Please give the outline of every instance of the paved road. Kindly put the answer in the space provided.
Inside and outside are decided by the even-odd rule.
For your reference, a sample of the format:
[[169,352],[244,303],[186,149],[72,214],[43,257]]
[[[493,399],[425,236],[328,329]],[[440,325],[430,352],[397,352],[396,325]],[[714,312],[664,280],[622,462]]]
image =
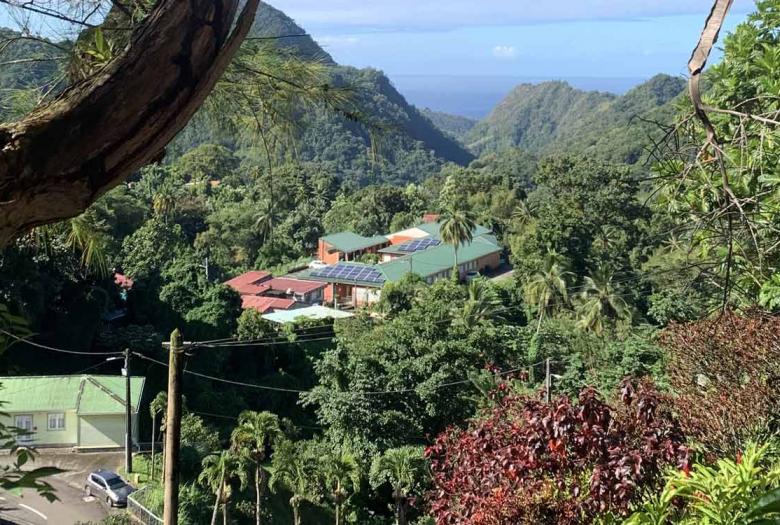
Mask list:
[[92,498],[85,498],[83,492],[68,485],[64,480],[49,477],[48,481],[55,487],[59,501],[50,503],[33,491],[26,490],[19,496],[0,490],[0,524],[4,520],[11,523],[22,525],[72,525],[78,522],[100,522],[108,513],[103,505]]

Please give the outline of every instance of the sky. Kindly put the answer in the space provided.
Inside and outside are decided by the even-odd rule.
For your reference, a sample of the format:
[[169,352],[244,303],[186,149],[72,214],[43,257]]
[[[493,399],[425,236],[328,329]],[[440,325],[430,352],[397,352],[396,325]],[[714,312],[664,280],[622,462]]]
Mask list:
[[[712,4],[711,0],[332,0],[272,0],[272,4],[286,13],[309,32],[339,63],[362,67],[374,67],[385,71],[407,97],[421,105],[436,106],[438,95],[446,89],[445,106],[462,91],[464,102],[478,92],[488,99],[481,107],[458,112],[462,114],[481,114],[520,80],[566,79],[578,87],[621,92],[658,73],[685,76],[688,58]],[[736,0],[726,24],[728,30],[745,19],[754,4],[748,0]]]
[[[660,72],[685,77],[687,61],[712,4],[710,0],[274,0],[271,4],[285,12],[314,37],[339,63],[359,67],[373,67],[384,71],[404,95],[414,104],[474,117],[484,116],[512,87],[521,82],[564,79],[576,87],[621,93]],[[735,0],[725,28],[733,29],[753,7],[753,0]],[[6,13],[0,13],[0,23],[8,26]]]

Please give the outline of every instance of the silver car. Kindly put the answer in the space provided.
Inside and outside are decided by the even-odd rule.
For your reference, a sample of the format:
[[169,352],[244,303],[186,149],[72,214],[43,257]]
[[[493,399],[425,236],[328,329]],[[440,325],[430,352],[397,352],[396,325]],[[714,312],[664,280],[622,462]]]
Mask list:
[[104,500],[110,506],[127,506],[127,496],[136,490],[125,481],[115,472],[103,469],[100,469],[88,475],[85,486],[85,493],[89,496],[96,497]]

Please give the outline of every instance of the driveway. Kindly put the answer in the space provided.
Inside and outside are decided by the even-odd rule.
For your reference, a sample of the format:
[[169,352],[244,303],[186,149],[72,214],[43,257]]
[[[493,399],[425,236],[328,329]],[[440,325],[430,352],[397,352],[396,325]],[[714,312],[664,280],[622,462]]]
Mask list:
[[[108,513],[105,504],[86,497],[83,491],[84,481],[88,473],[99,468],[117,470],[122,463],[123,457],[122,452],[84,453],[75,453],[62,449],[39,450],[33,463],[29,464],[30,469],[39,466],[56,466],[66,471],[64,473],[45,479],[55,487],[59,501],[50,503],[33,491],[26,490],[22,492],[21,496],[0,490],[0,525],[7,522],[22,525],[72,525],[78,522],[90,522],[99,523]],[[0,456],[0,465],[9,465],[13,458],[5,454]]]
[[72,525],[79,522],[85,523],[90,522],[97,524],[108,514],[104,506],[93,498],[86,498],[82,490],[76,489],[61,479],[54,477],[48,480],[55,488],[59,500],[51,503],[32,490],[25,490],[19,495],[0,490],[0,523],[9,523],[21,525]]

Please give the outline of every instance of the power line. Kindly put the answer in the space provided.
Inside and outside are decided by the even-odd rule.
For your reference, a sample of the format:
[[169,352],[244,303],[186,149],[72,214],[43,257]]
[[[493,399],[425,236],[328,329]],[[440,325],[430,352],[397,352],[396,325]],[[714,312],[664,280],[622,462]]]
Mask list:
[[[248,383],[230,380],[188,370],[183,371],[188,374],[218,382],[256,389],[288,393],[304,394],[314,392],[311,390],[305,390],[293,389]],[[351,392],[352,394],[361,395],[384,395],[413,393],[418,391],[414,388],[379,391],[363,391]],[[533,368],[545,364],[546,360],[537,363],[523,366],[499,372],[495,375],[503,376]],[[464,384],[471,383],[471,378],[462,380],[444,383],[434,386],[435,390]],[[138,353],[132,353],[137,357],[157,364],[167,368],[168,364],[163,362]],[[337,392],[340,393],[351,393],[349,392]]]
[[12,338],[18,342],[27,344],[31,346],[50,351],[61,353],[76,355],[99,356],[113,356],[122,355],[122,352],[98,352],[76,351],[53,347],[34,342],[26,338],[20,337],[3,329],[0,329],[0,333]]

